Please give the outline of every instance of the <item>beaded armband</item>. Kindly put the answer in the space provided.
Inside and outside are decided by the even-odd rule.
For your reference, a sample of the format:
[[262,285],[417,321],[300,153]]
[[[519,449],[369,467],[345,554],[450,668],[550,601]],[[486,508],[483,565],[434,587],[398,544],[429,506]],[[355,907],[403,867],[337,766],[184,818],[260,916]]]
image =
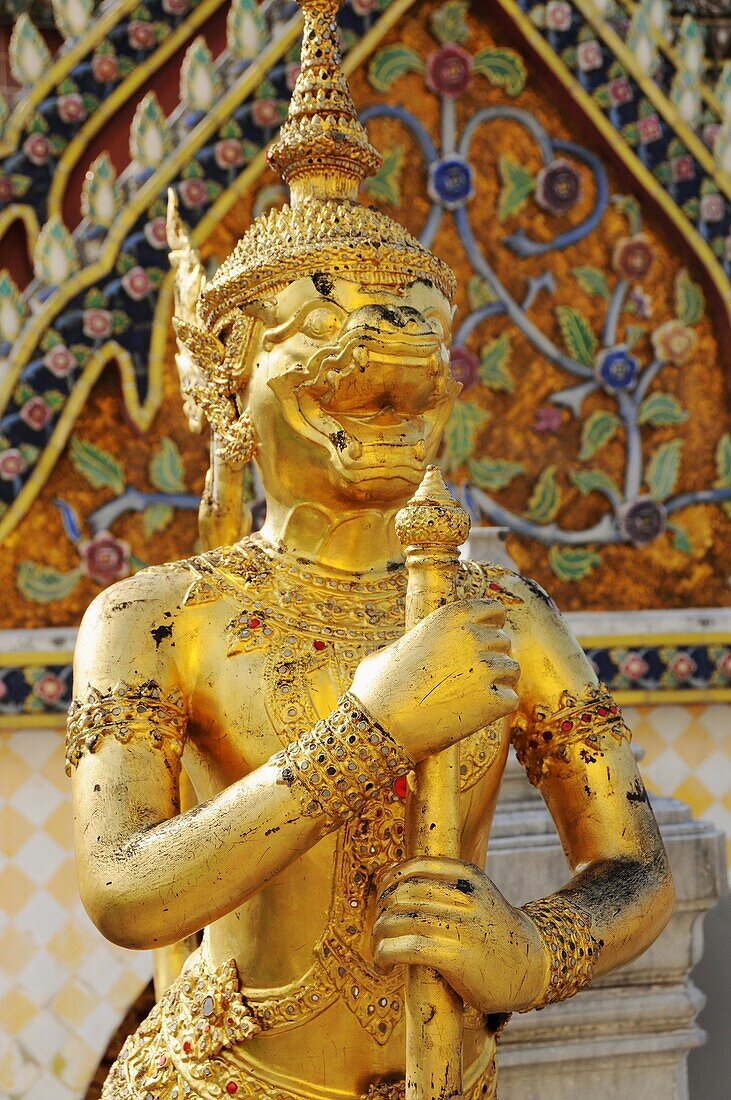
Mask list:
[[280,769],[280,781],[291,787],[299,796],[306,814],[313,817],[322,812],[338,825],[352,818],[378,790],[390,786],[414,767],[413,762],[387,732],[366,710],[356,697],[346,693],[329,716],[273,757],[271,762]]
[[517,757],[525,769],[529,781],[537,786],[553,767],[567,760],[569,747],[580,745],[580,756],[587,763],[593,763],[603,755],[607,736],[617,743],[631,739],[631,734],[605,685],[588,685],[580,698],[567,691],[562,693],[557,710],[552,712],[545,706],[536,706],[530,719],[520,715],[514,720],[511,734]]
[[74,700],[69,707],[66,740],[66,773],[70,776],[72,766],[76,766],[84,753],[96,751],[103,738],[111,734],[120,742],[126,744],[144,737],[154,745],[168,749],[179,758],[182,754],[186,737],[187,715],[182,695],[178,691],[164,695],[156,682],[151,680],[141,684],[131,685],[121,681],[105,694],[91,687],[83,700]]
[[558,894],[526,904],[521,909],[534,923],[548,951],[550,962],[550,974],[548,987],[543,996],[531,1005],[529,1009],[538,1009],[573,996],[592,981],[594,966],[598,960],[603,944],[592,935],[590,917],[581,907],[564,895]]

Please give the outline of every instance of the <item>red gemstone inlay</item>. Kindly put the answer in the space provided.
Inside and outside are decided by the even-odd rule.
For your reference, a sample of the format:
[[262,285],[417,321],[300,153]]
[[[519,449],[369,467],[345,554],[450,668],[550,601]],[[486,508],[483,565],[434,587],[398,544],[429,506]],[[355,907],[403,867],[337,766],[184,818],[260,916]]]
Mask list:
[[619,712],[619,708],[615,705],[613,705],[609,708],[611,714],[616,714]]
[[185,1053],[189,1053],[191,1049],[191,1045],[190,1041],[185,1041],[183,1044],[183,1050]]
[[226,1089],[229,1094],[235,1094],[238,1090],[237,1084],[233,1081],[229,1081],[226,1086]]
[[167,1062],[167,1056],[163,1055],[159,1057],[158,1062],[158,1066],[162,1067],[166,1066]]
[[573,727],[573,722],[569,720],[564,720],[561,724],[561,729],[564,731],[570,731]]
[[608,708],[604,706],[601,706],[596,709],[598,714],[603,717],[606,716],[609,712]]
[[584,712],[581,716],[581,721],[587,723],[591,721],[591,713],[588,712]]
[[500,592],[502,590],[500,585],[495,582],[489,582],[487,587],[491,590]]
[[399,798],[404,799],[406,798],[408,788],[406,776],[398,776],[393,784],[393,788],[394,792]]
[[248,624],[249,628],[254,629],[261,625],[261,620],[255,617],[250,619]]
[[313,642],[313,647],[318,651],[322,651],[326,647],[326,643],[322,640],[318,639]]

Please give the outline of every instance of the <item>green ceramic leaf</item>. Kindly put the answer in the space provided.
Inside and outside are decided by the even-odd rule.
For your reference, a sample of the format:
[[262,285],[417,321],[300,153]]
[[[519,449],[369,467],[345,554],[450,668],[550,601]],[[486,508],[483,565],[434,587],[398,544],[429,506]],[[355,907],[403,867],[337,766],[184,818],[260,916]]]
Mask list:
[[73,592],[77,585],[81,576],[81,572],[78,568],[64,574],[52,568],[29,561],[23,561],[18,565],[16,578],[17,588],[26,599],[36,603],[46,604],[65,598]]
[[645,326],[637,325],[628,325],[625,334],[625,339],[628,349],[631,350],[647,335],[647,329]]
[[501,154],[498,159],[498,170],[502,185],[499,196],[498,209],[498,219],[502,224],[510,217],[520,212],[526,201],[536,188],[535,180],[528,170],[523,167],[506,154]]
[[69,445],[69,455],[73,465],[89,483],[95,489],[108,488],[121,495],[125,487],[125,478],[122,466],[110,453],[75,435],[71,437]]
[[640,207],[638,201],[632,196],[618,195],[612,197],[612,202],[617,208],[626,217],[630,233],[635,234],[639,232],[642,226],[642,220]]
[[569,475],[573,483],[580,492],[585,495],[593,491],[599,492],[613,500],[617,501],[621,499],[621,492],[613,478],[601,470],[595,469],[573,470]]
[[366,195],[378,202],[395,206],[401,205],[401,176],[405,158],[405,149],[402,145],[392,149],[384,155],[383,163],[377,174],[366,181],[363,190]]
[[468,280],[467,290],[468,302],[471,310],[476,311],[482,308],[486,305],[496,300],[496,296],[486,280],[478,276],[473,276]]
[[638,419],[640,424],[648,424],[653,427],[665,427],[677,425],[684,422],[688,417],[688,413],[683,410],[677,401],[672,395],[661,392],[653,392],[642,403],[639,410]]
[[592,570],[601,565],[601,559],[598,553],[584,548],[567,548],[552,546],[549,552],[549,563],[554,574],[561,580],[567,582],[574,582],[584,579]]
[[672,538],[672,545],[675,550],[690,556],[693,552],[692,545],[687,531],[681,526],[677,524],[669,524],[667,529],[671,532]]
[[565,345],[570,355],[576,360],[589,368],[594,366],[597,347],[597,340],[585,316],[579,309],[568,306],[559,306],[556,310],[558,322]]
[[149,475],[151,483],[160,491],[170,493],[181,492],[185,490],[184,471],[183,461],[178,448],[174,441],[167,436],[161,440],[160,445],[150,461],[149,468]]
[[530,519],[538,523],[547,523],[554,519],[559,509],[561,501],[561,491],[555,479],[556,466],[550,466],[545,468],[541,474],[530,498],[526,515]]
[[143,515],[143,531],[145,538],[149,538],[156,533],[165,529],[173,519],[174,511],[172,507],[168,505],[160,503],[155,503],[146,508]]
[[471,479],[479,487],[486,490],[499,490],[505,487],[516,477],[525,472],[522,463],[486,458],[479,459],[469,459],[467,464]]
[[591,266],[574,267],[573,274],[582,290],[587,293],[608,300],[611,295],[606,275],[602,270]]
[[449,468],[454,468],[469,458],[473,450],[476,432],[490,416],[485,410],[470,402],[458,401],[448,422],[444,437],[445,457]]
[[685,325],[692,326],[698,324],[705,314],[705,300],[703,292],[699,285],[693,282],[687,270],[683,268],[679,272],[675,282],[675,308],[677,316]]
[[581,446],[579,456],[580,460],[585,461],[593,456],[596,452],[613,438],[620,424],[620,420],[616,414],[603,410],[598,410],[590,415],[583,425],[582,432]]
[[450,0],[435,11],[430,20],[431,29],[433,34],[441,43],[463,43],[469,38],[469,30],[467,26],[467,18],[469,10],[469,0]]
[[376,53],[369,67],[368,77],[371,84],[378,92],[385,92],[389,90],[393,83],[407,73],[414,72],[424,73],[425,69],[424,61],[416,51],[402,44],[396,44],[382,48]]
[[508,49],[486,49],[479,52],[474,59],[474,71],[486,77],[490,83],[502,89],[510,96],[517,96],[525,87],[527,75],[525,66],[522,59],[515,51]]
[[[715,459],[718,479],[715,483],[715,488],[731,488],[731,433],[724,433],[720,438],[716,446]],[[731,501],[727,501],[722,504],[724,512],[731,518]]]
[[482,384],[493,390],[513,392],[514,388],[514,381],[508,366],[511,353],[510,334],[504,333],[481,349],[479,375]]
[[683,440],[675,439],[661,445],[655,452],[649,462],[647,472],[647,484],[650,494],[655,500],[662,501],[666,500],[674,490],[679,472]]

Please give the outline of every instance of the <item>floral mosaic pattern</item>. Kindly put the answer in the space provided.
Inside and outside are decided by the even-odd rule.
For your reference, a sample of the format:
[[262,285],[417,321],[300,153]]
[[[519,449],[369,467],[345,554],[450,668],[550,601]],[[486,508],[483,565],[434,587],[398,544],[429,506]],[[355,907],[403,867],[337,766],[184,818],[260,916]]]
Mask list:
[[[372,86],[385,92],[407,72],[422,72],[427,89],[440,98],[440,148],[413,113],[404,107],[374,106],[364,111],[364,120],[395,119],[415,138],[427,166],[430,206],[420,237],[430,245],[444,217],[450,217],[475,275],[470,284],[468,316],[460,317],[453,354],[453,371],[466,391],[447,427],[443,463],[452,473],[460,496],[477,521],[495,523],[547,545],[551,570],[563,582],[581,581],[602,564],[601,547],[612,543],[644,547],[671,530],[674,549],[691,555],[692,541],[678,514],[696,503],[727,505],[731,498],[731,434],[723,434],[716,443],[716,484],[695,492],[676,492],[684,446],[683,437],[653,439],[653,429],[680,428],[690,414],[664,385],[691,360],[697,343],[696,328],[705,316],[704,292],[684,268],[674,282],[674,313],[665,319],[654,316],[653,303],[642,285],[656,261],[651,241],[643,230],[641,209],[634,197],[610,194],[606,171],[596,156],[585,147],[553,139],[533,114],[509,104],[477,110],[459,129],[454,107],[479,73],[517,99],[526,81],[522,60],[509,50],[485,50],[474,57],[465,47],[470,37],[467,3],[452,0],[436,10],[430,24],[437,48],[425,58],[406,45],[389,45],[375,55],[368,72]],[[601,323],[589,322],[587,306],[557,304],[554,312],[562,342],[537,327],[530,312],[537,293],[554,290],[550,277],[527,277],[524,301],[517,301],[505,287],[473,228],[470,203],[475,191],[475,169],[469,160],[479,132],[502,119],[518,123],[539,149],[544,164],[535,174],[508,152],[498,155],[500,186],[496,214],[501,224],[513,221],[532,203],[556,222],[553,240],[532,240],[521,226],[501,241],[520,260],[562,251],[600,230],[609,207],[623,211],[627,228],[614,242],[609,270],[588,265],[573,268],[577,302],[602,303]],[[514,393],[521,383],[511,368],[511,332],[516,332],[573,381],[550,396],[548,404],[536,409],[533,430],[542,434],[557,433],[565,422],[564,410],[581,425],[579,454],[567,472],[569,483],[582,495],[597,494],[605,504],[600,518],[582,530],[556,522],[566,493],[556,464],[546,464],[532,488],[526,511],[519,515],[502,503],[499,493],[525,472],[522,462],[476,454],[478,437],[488,417],[483,406],[470,400],[471,387]],[[621,481],[603,467],[603,448],[622,437],[625,455]],[[572,18],[569,4],[549,3],[544,22],[567,34]],[[506,317],[506,330],[474,351],[474,335],[489,318]],[[587,185],[595,198],[584,221],[565,227],[564,219],[578,206]],[[609,407],[585,412],[586,401],[597,392],[610,398]],[[399,168],[392,156],[381,173],[393,176]],[[602,62],[598,54],[587,71],[597,72]],[[589,66],[589,50],[582,50],[583,66]]]

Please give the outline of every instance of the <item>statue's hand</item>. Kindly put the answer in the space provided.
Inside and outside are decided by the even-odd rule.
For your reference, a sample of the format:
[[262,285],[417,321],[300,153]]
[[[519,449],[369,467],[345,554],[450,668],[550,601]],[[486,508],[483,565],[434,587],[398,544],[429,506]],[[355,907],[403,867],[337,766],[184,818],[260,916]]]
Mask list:
[[529,1007],[544,994],[550,969],[546,951],[536,927],[524,912],[511,906],[484,873],[472,864],[453,859],[424,857],[403,862],[386,873],[382,882],[376,918],[372,932],[375,963],[385,971],[395,964],[428,966],[439,971],[466,1003],[485,1013],[519,1011]]
[[437,609],[396,642],[364,659],[357,668],[351,690],[416,762],[445,748],[515,710],[519,701],[514,689],[519,675],[518,665],[509,656],[510,641],[502,629],[505,618],[503,607],[494,601],[477,599],[462,601]]

